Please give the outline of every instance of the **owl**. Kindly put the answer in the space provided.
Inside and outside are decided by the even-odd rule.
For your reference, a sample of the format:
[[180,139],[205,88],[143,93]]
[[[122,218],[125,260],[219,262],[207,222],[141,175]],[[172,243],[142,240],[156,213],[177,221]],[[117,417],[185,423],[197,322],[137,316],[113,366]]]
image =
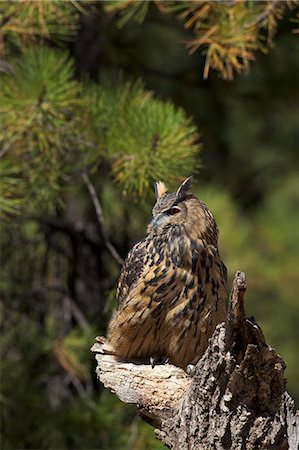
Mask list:
[[190,364],[194,364],[200,359],[217,324],[225,320],[225,306],[227,294],[226,285],[226,268],[220,258],[217,245],[218,231],[214,217],[202,201],[188,192],[191,184],[192,176],[183,182],[175,193],[168,193],[165,184],[159,181],[155,183],[156,202],[152,211],[152,219],[148,226],[146,237],[135,245],[128,254],[121,272],[116,295],[119,306],[114,313],[108,327],[107,338],[107,348],[121,360],[130,361],[141,360],[150,361],[153,367],[158,362],[167,361],[184,369]]

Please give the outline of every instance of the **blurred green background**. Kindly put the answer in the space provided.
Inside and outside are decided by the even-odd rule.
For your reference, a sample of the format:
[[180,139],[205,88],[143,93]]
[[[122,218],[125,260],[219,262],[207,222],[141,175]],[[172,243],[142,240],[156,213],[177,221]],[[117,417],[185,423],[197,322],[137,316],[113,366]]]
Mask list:
[[[120,14],[110,15],[120,2],[0,2],[2,37],[0,67],[2,78],[0,100],[1,124],[0,136],[1,282],[1,412],[3,449],[157,449],[165,448],[155,439],[153,429],[140,420],[135,409],[123,404],[95,380],[93,356],[89,352],[95,336],[104,334],[115,302],[114,297],[120,266],[107,247],[108,238],[123,258],[134,243],[144,236],[154,201],[153,182],[160,178],[174,188],[186,176],[194,174],[193,192],[201,198],[215,215],[220,231],[220,251],[228,269],[230,280],[238,269],[245,271],[247,278],[246,310],[248,316],[254,315],[267,339],[287,363],[286,375],[288,389],[298,406],[299,399],[297,351],[298,347],[299,207],[298,164],[299,121],[298,82],[299,78],[298,39],[294,32],[295,11],[282,8],[273,42],[265,53],[258,44],[254,50],[255,60],[231,80],[223,79],[223,73],[211,70],[207,79],[202,79],[208,46],[190,55],[184,43],[193,35],[177,18],[177,10],[163,12],[163,3],[124,2]],[[86,177],[95,189],[103,210],[104,224],[98,222]],[[261,12],[253,9],[262,2],[244,2],[248,11],[235,11],[238,19],[246,21]],[[221,14],[225,14],[236,2],[223,2]],[[266,42],[267,32],[261,28],[260,42]],[[168,2],[176,7],[183,2]]]

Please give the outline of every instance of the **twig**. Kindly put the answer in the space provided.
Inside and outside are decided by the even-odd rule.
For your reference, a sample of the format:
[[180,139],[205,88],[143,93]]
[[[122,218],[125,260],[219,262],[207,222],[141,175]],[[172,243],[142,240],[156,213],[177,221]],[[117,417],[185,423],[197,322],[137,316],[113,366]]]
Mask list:
[[84,182],[87,187],[91,197],[95,210],[98,221],[100,225],[105,246],[115,260],[122,266],[124,262],[120,256],[115,248],[110,241],[105,231],[103,211],[98,197],[94,187],[86,172],[83,172],[81,175]]
[[87,319],[80,308],[79,307],[73,300],[72,298],[68,296],[68,300],[70,301],[71,311],[73,316],[81,327],[81,328],[86,329],[89,325],[89,323]]
[[0,151],[0,159],[6,154],[10,147],[10,144],[6,143],[6,145],[5,143]]

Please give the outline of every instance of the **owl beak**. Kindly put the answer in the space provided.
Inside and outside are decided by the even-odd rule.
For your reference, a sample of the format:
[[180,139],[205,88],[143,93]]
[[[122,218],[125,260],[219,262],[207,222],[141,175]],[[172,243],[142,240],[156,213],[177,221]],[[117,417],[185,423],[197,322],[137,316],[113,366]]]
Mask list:
[[158,223],[158,217],[156,216],[154,217],[153,217],[151,221],[151,225],[154,227],[156,227]]
[[161,224],[164,220],[164,215],[162,214],[157,214],[157,215],[153,217],[151,221],[151,225],[154,227],[156,227]]

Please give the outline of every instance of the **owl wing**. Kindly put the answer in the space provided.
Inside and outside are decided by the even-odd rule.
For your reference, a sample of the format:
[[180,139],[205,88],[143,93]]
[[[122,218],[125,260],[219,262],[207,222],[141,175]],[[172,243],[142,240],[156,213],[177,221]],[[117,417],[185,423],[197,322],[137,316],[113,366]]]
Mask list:
[[226,298],[227,294],[227,269],[225,265],[221,259],[217,248],[209,244],[201,255],[201,265],[202,277],[203,283],[205,288],[211,291],[213,297],[221,298],[222,300]]
[[132,287],[137,281],[141,275],[144,269],[147,254],[146,247],[146,243],[144,240],[139,242],[132,248],[127,257],[122,268],[120,276],[116,293],[116,297],[119,307],[121,306],[128,293]]
[[153,356],[162,357],[169,354],[174,364],[184,367],[196,357],[201,355],[206,347],[206,343],[217,323],[223,321],[225,317],[225,301],[226,297],[225,280],[223,265],[216,247],[197,245],[197,250],[189,248],[189,252],[184,252],[182,247],[181,258],[158,239],[154,241],[150,238],[146,238],[134,246],[128,255],[122,269],[116,295],[118,302],[118,310],[114,314],[110,322],[107,333],[107,341],[117,356],[126,359]]

